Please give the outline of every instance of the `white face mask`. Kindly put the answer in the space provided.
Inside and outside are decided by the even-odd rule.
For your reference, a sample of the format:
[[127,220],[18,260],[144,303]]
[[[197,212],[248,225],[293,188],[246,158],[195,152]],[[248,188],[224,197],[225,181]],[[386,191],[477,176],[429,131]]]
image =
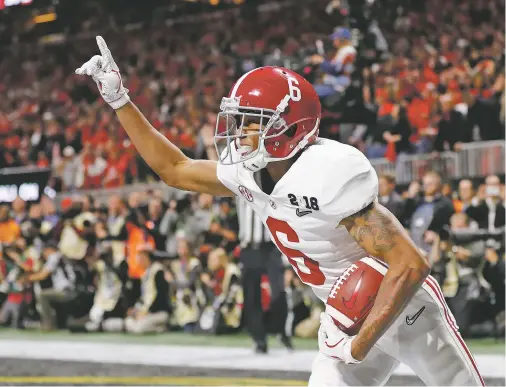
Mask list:
[[485,189],[485,191],[486,195],[490,197],[499,196],[500,194],[500,188],[497,186],[493,186],[487,185]]

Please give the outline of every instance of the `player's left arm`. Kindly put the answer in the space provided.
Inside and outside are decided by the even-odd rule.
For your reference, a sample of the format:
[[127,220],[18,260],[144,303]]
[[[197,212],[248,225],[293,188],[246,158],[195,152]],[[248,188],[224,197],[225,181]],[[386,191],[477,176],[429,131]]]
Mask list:
[[351,354],[357,360],[363,360],[374,345],[399,315],[422,284],[430,271],[430,265],[411,239],[406,231],[391,212],[377,202],[372,203],[357,213],[342,220],[340,224],[345,226],[350,234],[367,253],[387,263],[389,267],[380,287],[373,307],[371,311],[351,345]]

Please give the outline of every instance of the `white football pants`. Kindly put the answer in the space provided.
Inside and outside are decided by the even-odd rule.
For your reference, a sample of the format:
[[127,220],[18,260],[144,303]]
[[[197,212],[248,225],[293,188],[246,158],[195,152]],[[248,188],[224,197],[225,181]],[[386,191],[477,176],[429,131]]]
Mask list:
[[[460,334],[454,318],[445,301],[441,290],[435,279],[429,276],[402,313],[376,344],[362,363],[347,365],[319,353],[313,363],[308,386],[377,386],[384,385],[400,362],[409,366],[426,385],[439,386],[459,385],[464,386],[485,385],[475,361]],[[319,340],[325,340],[320,335]]]

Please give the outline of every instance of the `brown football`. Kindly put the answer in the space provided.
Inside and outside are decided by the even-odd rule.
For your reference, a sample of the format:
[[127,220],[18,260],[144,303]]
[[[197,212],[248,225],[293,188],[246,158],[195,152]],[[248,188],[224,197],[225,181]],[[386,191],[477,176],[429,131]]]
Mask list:
[[337,279],[332,288],[327,299],[326,306],[326,311],[333,319],[336,325],[344,332],[349,335],[353,335],[357,334],[373,305],[378,291],[384,276],[387,270],[386,266],[375,259],[367,257],[354,263],[344,271],[344,273]]

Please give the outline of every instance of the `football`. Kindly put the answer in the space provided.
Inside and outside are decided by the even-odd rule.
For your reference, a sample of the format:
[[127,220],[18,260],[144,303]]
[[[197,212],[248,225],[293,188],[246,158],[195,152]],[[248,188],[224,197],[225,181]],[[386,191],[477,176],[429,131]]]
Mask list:
[[387,269],[382,263],[370,257],[366,257],[356,262],[346,269],[342,275],[337,279],[332,288],[327,299],[326,306],[326,311],[333,319],[336,325],[344,332],[349,335],[353,335],[357,334],[373,305],[380,286]]

